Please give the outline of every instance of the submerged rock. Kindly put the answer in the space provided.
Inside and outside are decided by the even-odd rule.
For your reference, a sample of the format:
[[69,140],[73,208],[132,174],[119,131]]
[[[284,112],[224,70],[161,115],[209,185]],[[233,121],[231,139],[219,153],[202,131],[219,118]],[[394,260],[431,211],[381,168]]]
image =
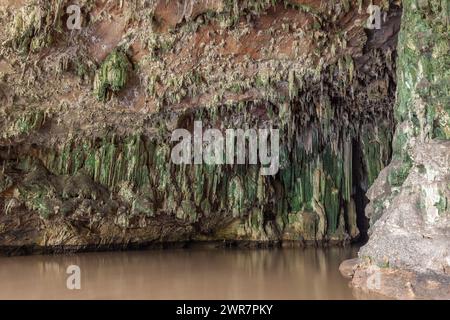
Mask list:
[[360,263],[360,259],[358,258],[353,258],[355,259],[351,259],[343,261],[340,265],[339,268],[340,273],[345,277],[350,279],[354,277],[353,276],[357,267]]

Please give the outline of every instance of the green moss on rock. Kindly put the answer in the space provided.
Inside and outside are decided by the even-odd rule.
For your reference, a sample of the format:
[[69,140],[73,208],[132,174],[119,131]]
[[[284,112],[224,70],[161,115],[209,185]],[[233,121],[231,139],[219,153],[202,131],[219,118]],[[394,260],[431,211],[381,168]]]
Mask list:
[[128,73],[131,67],[131,65],[126,55],[118,49],[116,49],[108,55],[101,65],[95,76],[94,83],[94,93],[99,101],[105,101],[107,97],[108,91],[117,92],[121,90],[125,85],[127,81],[128,77]]

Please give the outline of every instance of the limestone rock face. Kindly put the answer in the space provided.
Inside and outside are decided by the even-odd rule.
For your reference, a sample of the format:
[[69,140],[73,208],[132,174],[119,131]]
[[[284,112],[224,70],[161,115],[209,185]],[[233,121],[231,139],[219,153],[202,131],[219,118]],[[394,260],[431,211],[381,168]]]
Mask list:
[[[450,198],[450,141],[434,141],[427,143],[419,144],[412,152],[412,165],[408,175],[400,188],[394,191],[388,180],[390,170],[395,170],[395,163],[383,170],[374,184],[368,192],[368,196],[371,201],[367,209],[368,214],[382,209],[381,217],[374,222],[370,229],[370,240],[360,251],[361,258],[368,258],[372,261],[384,266],[392,268],[403,268],[419,272],[431,272],[450,275],[450,207],[448,202]],[[374,207],[382,205],[383,209]],[[388,194],[390,199],[385,199]]]
[[[449,298],[450,268],[450,145],[449,137],[450,119],[449,85],[450,75],[450,48],[449,44],[450,32],[448,2],[431,1],[403,1],[403,15],[398,47],[398,67],[397,100],[395,108],[397,126],[393,141],[393,158],[391,164],[382,171],[366,195],[371,200],[365,212],[371,220],[370,237],[369,242],[360,250],[361,266],[355,273],[353,284],[357,287],[399,298]],[[376,287],[368,282],[369,278],[376,279],[380,281]]]

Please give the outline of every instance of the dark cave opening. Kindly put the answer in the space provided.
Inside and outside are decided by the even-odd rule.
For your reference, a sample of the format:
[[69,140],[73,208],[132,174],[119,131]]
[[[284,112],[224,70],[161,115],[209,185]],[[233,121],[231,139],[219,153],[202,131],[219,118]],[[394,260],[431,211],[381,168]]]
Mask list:
[[365,208],[369,201],[366,196],[367,188],[367,178],[365,172],[365,168],[363,162],[362,153],[359,141],[353,140],[352,145],[352,176],[353,184],[352,196],[355,202],[357,218],[357,226],[360,232],[359,236],[354,241],[360,244],[365,244],[368,240],[369,219],[365,216]]

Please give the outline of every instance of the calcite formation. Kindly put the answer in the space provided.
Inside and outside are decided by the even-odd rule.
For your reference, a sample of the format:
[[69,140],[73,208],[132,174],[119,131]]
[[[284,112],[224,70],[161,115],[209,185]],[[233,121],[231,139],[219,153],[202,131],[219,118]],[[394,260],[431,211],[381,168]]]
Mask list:
[[[194,241],[216,241],[270,244],[283,242],[308,243],[344,242],[356,239],[366,228],[364,215],[365,193],[391,158],[394,127],[394,104],[396,85],[396,45],[401,16],[400,4],[393,1],[321,1],[317,0],[277,1],[168,1],[164,0],[94,1],[0,1],[0,21],[7,31],[0,34],[0,246],[14,252],[116,248]],[[176,165],[171,162],[171,133],[178,128],[192,131],[194,121],[202,121],[204,128],[275,128],[280,130],[280,171],[274,176],[260,176],[258,165]],[[367,29],[368,7],[372,3],[382,8],[383,24],[380,30]],[[67,7],[76,4],[81,8],[81,29],[69,29]],[[444,38],[430,55],[440,57],[447,47]],[[435,117],[445,111],[445,105],[436,103],[433,108]],[[446,136],[447,125],[435,127],[435,135]],[[400,171],[394,178],[401,182],[403,175]],[[416,72],[428,72],[429,64]],[[403,39],[404,50],[412,50]],[[397,134],[396,143],[404,143]]]

